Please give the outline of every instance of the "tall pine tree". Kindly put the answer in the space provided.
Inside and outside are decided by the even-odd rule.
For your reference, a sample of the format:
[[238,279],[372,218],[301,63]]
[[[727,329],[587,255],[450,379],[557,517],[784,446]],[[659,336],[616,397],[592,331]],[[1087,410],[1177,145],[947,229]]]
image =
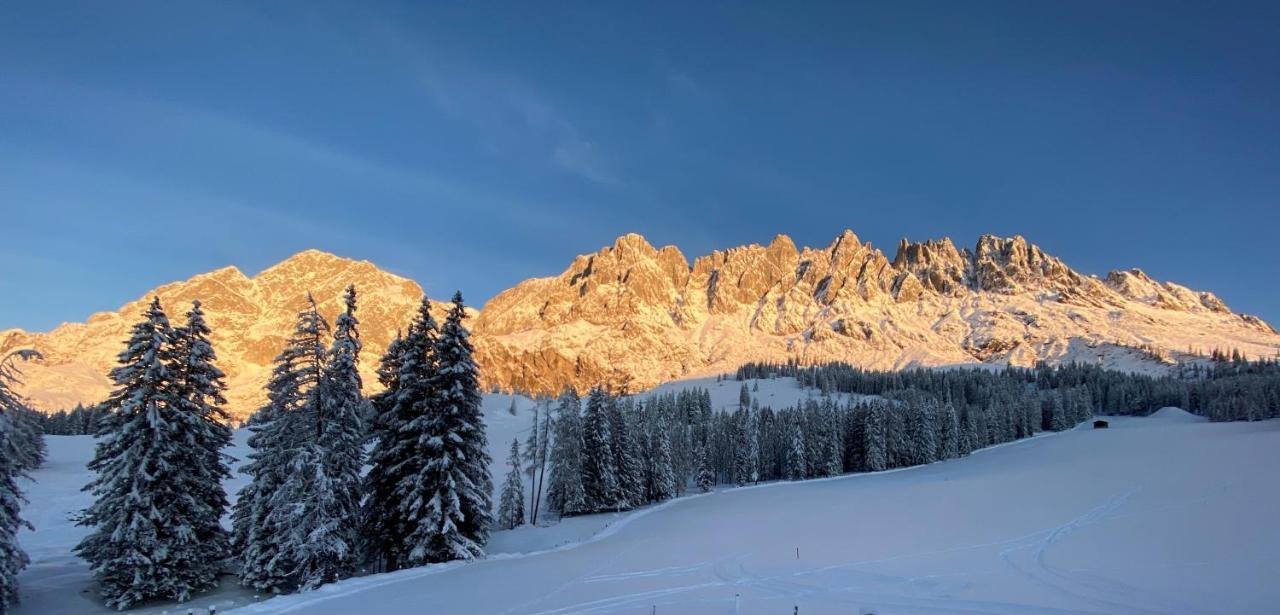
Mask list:
[[207,494],[193,493],[189,488],[199,480],[191,463],[203,453],[193,448],[197,433],[204,429],[204,418],[189,409],[180,396],[170,367],[175,364],[174,333],[157,297],[148,307],[144,320],[135,325],[111,377],[117,387],[105,403],[111,412],[101,421],[95,455],[88,467],[97,474],[85,489],[96,497],[78,523],[93,529],[74,550],[88,561],[106,604],[119,610],[149,599],[187,600],[192,593],[213,587],[217,580],[197,528],[189,523],[210,514]]
[[411,518],[407,542],[409,562],[417,564],[483,557],[490,529],[492,512],[492,485],[477,370],[468,333],[463,324],[466,314],[460,293],[456,293],[435,345],[436,370],[428,385],[431,394],[425,398],[425,412],[415,415],[406,428],[409,432],[419,434],[425,447],[422,467],[416,474],[404,477],[401,484],[405,497],[400,500],[401,513]]
[[419,518],[415,509],[411,514],[402,510],[401,501],[412,493],[401,485],[405,478],[420,473],[426,452],[422,433],[423,423],[413,423],[414,418],[429,412],[434,396],[432,385],[436,368],[436,344],[438,329],[428,298],[424,296],[417,312],[404,337],[390,346],[380,365],[380,379],[388,389],[375,402],[377,413],[371,432],[374,443],[369,456],[369,470],[365,477],[365,500],[362,518],[369,555],[382,570],[396,570],[407,563],[407,547],[405,539],[411,527]]
[[202,564],[209,567],[207,574],[217,576],[223,559],[229,556],[229,537],[220,520],[228,507],[228,498],[222,483],[232,475],[228,463],[233,460],[222,451],[232,444],[232,432],[229,425],[230,417],[224,409],[225,374],[215,365],[216,357],[210,339],[211,331],[205,320],[201,304],[197,299],[187,313],[185,324],[174,330],[174,364],[171,369],[176,395],[184,410],[199,417],[199,429],[194,432],[190,452],[193,483],[188,487],[191,493],[203,499],[205,504],[198,516],[187,521],[197,535],[204,552]]
[[240,492],[233,515],[233,536],[241,560],[240,583],[253,588],[277,592],[290,590],[299,584],[300,549],[305,542],[300,541],[297,503],[310,488],[319,459],[313,446],[321,433],[314,397],[323,369],[325,350],[322,340],[330,327],[316,309],[314,300],[308,295],[309,307],[298,314],[294,330],[281,353],[276,357],[272,375],[267,384],[268,403],[255,415],[248,444],[254,450],[249,454],[250,462],[241,470],[251,476],[251,482]]
[[345,309],[335,321],[333,342],[313,395],[319,426],[319,437],[305,447],[304,455],[294,465],[306,475],[301,482],[302,495],[291,504],[302,509],[295,529],[301,542],[298,553],[299,581],[302,589],[309,589],[353,575],[357,569],[360,525],[361,475],[364,442],[362,384],[358,369],[360,345],[356,312],[356,292],[354,286],[348,286],[344,295]]
[[17,543],[17,533],[23,527],[32,527],[20,518],[20,507],[25,500],[17,485],[17,478],[22,475],[17,448],[14,420],[16,413],[23,411],[25,405],[13,387],[19,383],[17,368],[10,365],[12,361],[39,358],[40,354],[33,350],[23,350],[8,354],[0,362],[0,615],[4,615],[18,600],[17,574],[29,564],[29,558]]
[[525,519],[523,486],[520,463],[521,459],[518,441],[513,439],[509,455],[509,462],[511,467],[504,482],[500,498],[498,518],[498,527],[502,529],[513,529],[523,524]]
[[578,514],[589,512],[583,482],[583,445],[580,397],[571,389],[566,389],[559,399],[554,427],[554,436],[550,451],[550,460],[552,475],[548,489],[547,500],[549,508],[562,516]]
[[617,461],[614,454],[613,439],[608,418],[610,398],[599,386],[590,391],[586,405],[582,427],[583,457],[582,480],[587,508],[592,511],[617,510],[623,501],[617,474]]

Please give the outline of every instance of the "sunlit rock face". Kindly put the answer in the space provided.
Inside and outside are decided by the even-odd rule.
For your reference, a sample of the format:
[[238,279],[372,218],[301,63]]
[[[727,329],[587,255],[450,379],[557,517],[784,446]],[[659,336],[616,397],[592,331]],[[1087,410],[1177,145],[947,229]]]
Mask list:
[[1274,356],[1280,348],[1280,337],[1261,319],[1234,314],[1215,296],[1153,281],[1140,272],[1113,272],[1104,280],[1079,273],[1021,237],[982,236],[972,248],[959,249],[948,239],[901,243],[893,260],[846,230],[824,248],[798,248],[789,237],[779,235],[767,245],[740,246],[698,257],[690,265],[676,247],[655,248],[638,235],[626,235],[594,254],[579,256],[560,276],[526,281],[499,295],[483,308],[474,329],[486,380],[495,387],[547,393],[602,384],[633,391],[676,378],[727,371],[752,360],[844,361],[875,368],[983,362],[1028,365],[1040,360],[1103,362],[1113,367],[1161,371],[1163,362],[1182,353],[1237,348],[1251,356]]

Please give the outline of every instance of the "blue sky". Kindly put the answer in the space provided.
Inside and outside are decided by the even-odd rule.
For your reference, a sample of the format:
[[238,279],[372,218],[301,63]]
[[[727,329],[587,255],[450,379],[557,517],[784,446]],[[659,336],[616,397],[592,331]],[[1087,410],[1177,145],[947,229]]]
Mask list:
[[1157,277],[1216,292],[1234,308],[1280,322],[1280,249],[1280,4],[1170,2],[628,3],[26,2],[6,2],[0,29],[0,326],[40,330],[117,306],[162,283],[233,263],[250,274],[309,246],[368,260],[420,282],[434,296],[460,288],[476,304],[527,277],[557,274],[579,253],[592,251],[631,230],[694,255],[787,233],[803,245],[825,245],[846,226],[892,255],[897,240],[948,236],[968,246],[982,233],[1022,234],[1087,274],[1138,266]]

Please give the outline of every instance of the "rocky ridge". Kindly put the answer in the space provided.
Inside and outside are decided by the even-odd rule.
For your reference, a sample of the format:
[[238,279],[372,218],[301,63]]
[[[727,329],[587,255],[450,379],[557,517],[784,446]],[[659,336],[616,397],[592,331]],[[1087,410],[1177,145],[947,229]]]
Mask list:
[[[527,280],[491,299],[470,323],[485,384],[499,389],[551,394],[567,386],[583,389],[601,383],[617,389],[639,390],[670,380],[727,371],[753,360],[843,361],[883,369],[982,362],[1029,365],[1038,360],[1103,362],[1118,368],[1155,370],[1180,353],[1233,347],[1252,357],[1280,354],[1280,335],[1256,317],[1234,314],[1213,294],[1155,281],[1139,270],[1110,272],[1104,279],[1081,274],[1021,237],[982,236],[972,248],[958,248],[948,239],[900,244],[892,259],[846,230],[824,248],[800,248],[782,234],[767,245],[745,245],[688,260],[676,246],[656,248],[639,235],[627,234],[594,254],[580,255],[558,276]],[[259,405],[270,366],[309,290],[330,319],[339,311],[341,289],[351,282],[359,288],[361,330],[365,347],[361,367],[368,390],[377,390],[373,370],[387,343],[408,321],[423,292],[415,282],[380,270],[375,265],[308,249],[250,278],[232,266],[163,286],[114,312],[97,313],[84,323],[67,323],[48,333],[0,332],[0,352],[34,346],[47,356],[43,364],[26,367],[26,391],[40,408],[53,409],[101,399],[110,387],[106,378],[129,328],[150,296],[159,295],[176,322],[193,298],[202,300],[215,333],[214,342],[229,383],[232,412],[242,417]]]
[[1252,356],[1275,356],[1280,349],[1280,335],[1256,317],[1233,314],[1215,295],[1153,280],[1138,270],[1111,273],[1104,279],[1081,274],[1021,237],[982,236],[972,249],[959,249],[948,239],[900,244],[892,260],[847,229],[824,248],[797,248],[790,238],[780,234],[768,245],[747,245],[698,257],[690,264],[676,247],[655,248],[639,235],[626,235],[594,254],[579,256],[560,276],[529,280],[497,296],[484,307],[474,326],[487,381],[520,390],[551,391],[603,382],[615,387],[644,388],[672,379],[730,370],[750,360],[845,361],[881,369],[982,362],[1031,366],[1036,361],[1105,361],[1124,368],[1158,369],[1156,358],[1235,347]]

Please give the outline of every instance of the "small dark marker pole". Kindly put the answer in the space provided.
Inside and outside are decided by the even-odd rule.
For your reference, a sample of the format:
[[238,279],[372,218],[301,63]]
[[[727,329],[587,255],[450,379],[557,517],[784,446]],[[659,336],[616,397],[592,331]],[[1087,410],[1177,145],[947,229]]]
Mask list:
[[796,559],[799,560],[800,558],[800,551],[798,547],[796,547]]

